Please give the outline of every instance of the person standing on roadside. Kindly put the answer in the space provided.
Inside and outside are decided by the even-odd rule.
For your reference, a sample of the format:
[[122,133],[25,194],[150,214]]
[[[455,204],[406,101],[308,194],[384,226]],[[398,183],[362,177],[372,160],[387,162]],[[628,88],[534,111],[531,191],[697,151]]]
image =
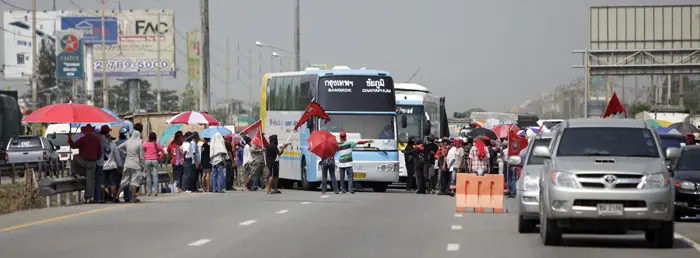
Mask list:
[[191,177],[197,176],[194,173],[195,166],[193,157],[194,153],[190,145],[191,145],[192,133],[188,132],[184,134],[184,141],[180,148],[183,154],[184,159],[183,160],[183,172],[182,181],[181,186],[182,184],[182,190],[186,193],[191,193],[191,185],[190,187]]
[[114,142],[114,138],[110,137],[110,151],[107,155],[107,160],[104,165],[105,185],[109,193],[107,198],[102,199],[108,201],[113,201],[119,197],[116,194],[121,181],[123,165],[123,161],[119,151],[117,149],[118,145]]
[[246,188],[250,190],[250,191],[254,191],[253,185],[253,181],[260,178],[265,166],[264,157],[264,147],[260,145],[263,145],[264,145],[263,140],[259,140],[259,146],[256,142],[255,144],[251,143],[250,149],[251,157],[251,171],[246,182]]
[[145,160],[145,170],[147,181],[146,188],[148,197],[149,196],[153,195],[157,197],[160,192],[158,178],[158,166],[159,160],[163,159],[165,155],[165,152],[161,146],[157,142],[157,136],[155,132],[149,132],[148,142],[144,143],[143,145]]
[[211,181],[213,164],[211,162],[211,147],[210,142],[211,142],[210,138],[205,138],[200,148],[201,150],[201,154],[200,162],[203,172],[200,179],[201,185],[204,192],[210,192],[214,191],[212,187],[213,186]]
[[237,172],[236,171],[237,167],[236,158],[233,147],[232,142],[233,137],[231,135],[227,135],[224,139],[225,148],[226,148],[228,157],[226,160],[226,165],[225,190],[230,191],[236,191],[233,187]]
[[96,164],[97,160],[102,158],[103,149],[101,141],[98,136],[93,134],[95,129],[90,123],[81,128],[81,133],[85,134],[75,142],[73,142],[72,134],[69,129],[68,140],[69,146],[73,149],[78,149],[79,153],[75,155],[72,161],[71,166],[75,177],[81,176],[85,177],[86,183],[85,198],[88,203],[92,203],[98,200],[95,195],[96,191],[100,186],[96,184]]
[[279,161],[280,157],[284,152],[289,143],[285,143],[284,145],[279,145],[277,135],[269,135],[269,143],[265,150],[266,159],[265,159],[268,171],[266,179],[266,192],[269,194],[278,194],[282,192],[277,189],[277,183],[279,176]]
[[489,168],[489,163],[490,155],[484,142],[484,139],[475,139],[474,144],[472,148],[469,153],[469,166],[470,172],[474,173],[479,176],[481,176],[488,172]]
[[[354,194],[354,183],[353,160],[352,153],[353,149],[359,144],[372,143],[372,140],[348,141],[346,132],[342,131],[339,134],[340,141],[338,150],[339,154],[339,159],[340,181],[341,189],[342,193],[351,192],[349,193]],[[345,183],[345,174],[348,178],[347,189]]]
[[416,189],[415,175],[416,167],[415,168],[416,162],[416,156],[419,151],[415,145],[415,138],[411,137],[407,140],[407,144],[403,151],[405,159],[405,165],[407,172],[406,187],[406,191],[411,191]]
[[242,187],[244,180],[246,177],[246,169],[244,165],[244,153],[245,141],[241,140],[237,146],[236,144],[236,164],[237,162],[236,171],[236,176],[235,185],[238,187]]
[[430,135],[426,138],[426,142],[422,145],[422,149],[423,163],[422,171],[416,171],[422,173],[421,179],[418,183],[418,187],[417,194],[426,194],[428,186],[426,186],[425,181],[426,176],[432,182],[434,177],[433,168],[435,163],[434,156],[438,151],[438,147],[435,143],[434,136]]
[[325,158],[321,160],[320,164],[322,171],[322,179],[321,186],[322,194],[326,194],[327,188],[327,179],[330,174],[332,188],[335,194],[339,194],[338,183],[336,179],[335,170],[335,166],[336,166],[335,162],[334,157],[330,156],[332,157]]
[[218,193],[224,193],[226,174],[226,161],[229,157],[229,153],[226,148],[222,135],[218,133],[215,133],[211,141],[211,144],[207,144],[209,149],[207,154],[203,153],[203,159],[205,155],[209,155],[209,159],[211,168],[211,191]]
[[102,153],[101,157],[96,160],[95,178],[96,180],[95,197],[95,201],[99,203],[104,203],[103,195],[104,191],[102,191],[105,185],[104,164],[108,158],[107,156],[110,152],[111,154],[109,134],[111,130],[108,125],[102,125],[99,132],[97,136],[100,140],[101,145],[102,149]]
[[[126,159],[124,165],[124,169],[120,186],[116,196],[118,196],[125,187],[130,187],[130,192],[134,195],[129,199],[133,203],[141,202],[136,196],[137,187],[139,186],[142,175],[142,171],[145,167],[145,161],[143,145],[140,130],[135,130],[130,136],[129,140],[117,147],[117,149],[124,150],[126,151]],[[114,201],[119,203],[119,198]]]
[[173,139],[168,146],[167,149],[168,154],[171,156],[171,162],[174,179],[175,179],[177,188],[178,188],[178,192],[182,192],[182,178],[183,170],[182,166],[184,158],[180,149],[180,147],[183,143],[183,135],[182,131],[175,132],[175,134]]

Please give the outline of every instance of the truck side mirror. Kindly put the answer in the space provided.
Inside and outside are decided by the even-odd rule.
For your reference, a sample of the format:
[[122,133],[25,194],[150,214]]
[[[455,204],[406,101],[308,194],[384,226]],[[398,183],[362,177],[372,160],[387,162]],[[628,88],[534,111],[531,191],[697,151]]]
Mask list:
[[308,131],[313,131],[314,127],[314,120],[312,119],[308,119],[310,120],[307,120],[306,124],[308,129],[310,130]]

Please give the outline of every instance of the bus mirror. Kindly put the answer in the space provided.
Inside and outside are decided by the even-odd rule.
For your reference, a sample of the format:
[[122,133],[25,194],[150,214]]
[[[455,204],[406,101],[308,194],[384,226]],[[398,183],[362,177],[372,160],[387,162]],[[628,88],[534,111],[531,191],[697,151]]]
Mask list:
[[56,139],[56,132],[53,132],[50,136],[51,139]]
[[426,136],[430,134],[431,124],[431,123],[429,120],[425,122],[425,125],[423,129],[423,135]]
[[401,118],[401,126],[402,128],[406,128],[408,125],[407,117],[406,115],[402,115]]

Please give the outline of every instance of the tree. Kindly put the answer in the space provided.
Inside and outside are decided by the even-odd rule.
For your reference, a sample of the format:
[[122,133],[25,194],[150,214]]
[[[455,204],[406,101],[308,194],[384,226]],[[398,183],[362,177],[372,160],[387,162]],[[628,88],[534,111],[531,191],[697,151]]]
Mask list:
[[[133,78],[124,80],[119,84],[111,85],[109,90],[110,94],[110,109],[116,113],[124,113],[133,109],[144,110],[147,112],[154,112],[156,109],[156,97],[150,89],[151,85],[147,80]],[[132,81],[136,81],[139,86],[140,91],[137,95],[137,99],[138,107],[131,107],[129,101],[129,85]],[[101,79],[95,82],[94,92],[96,97],[94,99],[95,106],[103,106],[102,92],[103,87]]]
[[181,106],[183,111],[189,111],[198,110],[199,108],[197,105],[197,95],[194,89],[191,85],[187,84],[189,85],[185,85],[185,88],[181,95],[180,100],[181,101],[180,108]]
[[161,105],[162,111],[180,111],[179,95],[178,97],[177,92],[178,91],[172,90],[161,90],[161,100],[162,104]]
[[[37,65],[37,107],[41,107],[53,103],[67,102],[70,100],[76,100],[72,98],[72,80],[56,80],[56,64],[55,43],[50,41],[47,39],[43,39],[39,51],[39,55]],[[32,91],[30,90],[21,97],[28,103],[32,103]],[[58,89],[50,90],[46,90],[56,85],[58,85]]]

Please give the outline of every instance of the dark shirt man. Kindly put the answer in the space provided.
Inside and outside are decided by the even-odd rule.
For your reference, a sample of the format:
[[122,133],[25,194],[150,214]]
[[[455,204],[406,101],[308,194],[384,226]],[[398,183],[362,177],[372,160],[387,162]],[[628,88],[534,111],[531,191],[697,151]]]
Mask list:
[[95,197],[94,195],[96,187],[96,176],[95,178],[96,163],[97,159],[102,158],[102,154],[103,146],[101,140],[98,135],[93,134],[95,129],[90,123],[80,129],[84,136],[77,140],[77,142],[73,142],[71,133],[69,133],[68,142],[70,147],[79,150],[79,153],[76,155],[71,164],[74,176],[84,176],[86,181],[85,182],[86,186],[85,197],[88,202],[92,202]]

